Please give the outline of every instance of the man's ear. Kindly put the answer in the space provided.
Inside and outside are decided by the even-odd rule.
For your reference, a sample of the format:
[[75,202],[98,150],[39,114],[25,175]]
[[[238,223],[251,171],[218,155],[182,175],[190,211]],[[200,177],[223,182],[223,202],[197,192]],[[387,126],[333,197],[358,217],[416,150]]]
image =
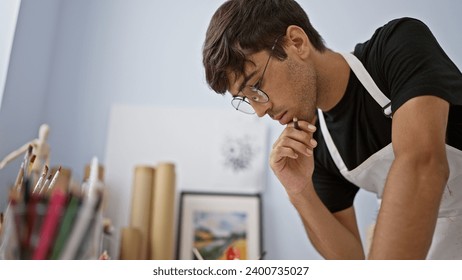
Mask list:
[[291,25],[287,28],[286,33],[285,43],[286,45],[287,51],[290,51],[297,55],[298,55],[302,58],[306,58],[310,56],[311,51],[313,47],[307,35],[301,27],[295,25]]

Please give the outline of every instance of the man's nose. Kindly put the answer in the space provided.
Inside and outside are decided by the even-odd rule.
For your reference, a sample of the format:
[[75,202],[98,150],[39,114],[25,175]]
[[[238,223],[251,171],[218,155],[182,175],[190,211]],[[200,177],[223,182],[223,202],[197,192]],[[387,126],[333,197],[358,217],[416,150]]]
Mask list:
[[260,117],[260,118],[264,116],[270,108],[271,107],[270,102],[261,103],[257,103],[255,101],[252,105],[258,117]]

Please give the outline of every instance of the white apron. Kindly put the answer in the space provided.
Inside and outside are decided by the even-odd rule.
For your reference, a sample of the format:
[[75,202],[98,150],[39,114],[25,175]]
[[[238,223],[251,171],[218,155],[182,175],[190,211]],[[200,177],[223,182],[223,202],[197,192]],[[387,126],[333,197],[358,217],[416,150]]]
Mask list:
[[[462,259],[462,151],[448,145],[446,145],[447,155],[450,168],[450,175],[441,201],[439,213],[433,239],[427,258],[430,259]],[[325,121],[322,111],[318,110],[318,116],[322,133],[331,156],[342,175],[350,182],[368,191],[376,193],[380,203],[389,169],[394,159],[393,148],[391,143],[371,156],[353,170],[348,170],[336,147],[328,130]],[[390,100],[382,93],[360,61],[352,54],[343,52],[343,56],[359,80],[374,99],[383,109],[384,115],[391,116]]]

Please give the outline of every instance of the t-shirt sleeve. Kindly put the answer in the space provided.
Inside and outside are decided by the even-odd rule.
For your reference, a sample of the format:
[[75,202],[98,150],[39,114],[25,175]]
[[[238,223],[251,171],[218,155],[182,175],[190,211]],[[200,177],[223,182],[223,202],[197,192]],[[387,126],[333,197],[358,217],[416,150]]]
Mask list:
[[422,22],[418,20],[410,18],[405,18],[390,24],[389,28],[382,33],[383,38],[377,38],[382,51],[379,55],[384,63],[381,66],[391,97],[391,108],[394,113],[400,106],[413,97],[424,95],[432,95],[440,97],[455,105],[462,105],[462,94],[461,90],[462,84],[461,74],[458,68],[450,59],[439,44],[428,27]]

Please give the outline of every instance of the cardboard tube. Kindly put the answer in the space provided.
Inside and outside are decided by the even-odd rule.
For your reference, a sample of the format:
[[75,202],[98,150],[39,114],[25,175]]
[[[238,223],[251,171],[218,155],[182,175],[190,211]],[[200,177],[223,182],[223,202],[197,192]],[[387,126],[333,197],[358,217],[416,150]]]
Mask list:
[[175,166],[171,163],[159,163],[156,168],[156,173],[154,185],[153,208],[153,213],[151,223],[151,259],[158,260],[174,260],[174,213],[175,183]]
[[141,233],[138,228],[130,227],[124,227],[121,231],[121,238],[120,253],[119,260],[139,260],[141,256]]
[[141,236],[141,246],[140,259],[148,259],[149,247],[149,243],[151,214],[151,200],[155,169],[150,166],[136,166],[134,170],[134,174],[132,194],[131,214],[130,219],[130,226],[139,229]]

